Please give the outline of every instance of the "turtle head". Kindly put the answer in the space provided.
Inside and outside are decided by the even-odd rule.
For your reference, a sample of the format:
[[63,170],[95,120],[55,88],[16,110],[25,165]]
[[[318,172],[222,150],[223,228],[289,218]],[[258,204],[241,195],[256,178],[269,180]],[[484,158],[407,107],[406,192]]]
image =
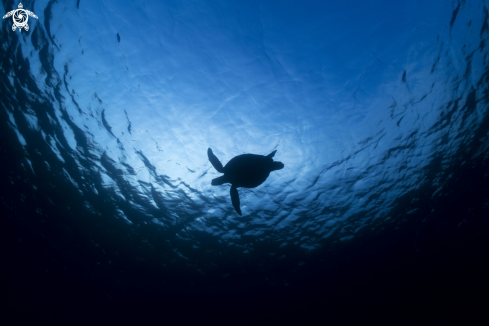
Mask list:
[[271,167],[271,171],[279,170],[284,168],[284,164],[281,162],[273,161]]

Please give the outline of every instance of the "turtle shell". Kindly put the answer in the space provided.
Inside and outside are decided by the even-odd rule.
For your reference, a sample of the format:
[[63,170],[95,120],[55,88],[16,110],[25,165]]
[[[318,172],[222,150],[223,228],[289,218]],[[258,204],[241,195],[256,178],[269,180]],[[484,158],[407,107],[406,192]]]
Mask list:
[[271,171],[275,170],[274,163],[275,163],[271,157],[253,154],[242,154],[231,159],[224,167],[224,173],[228,182],[237,187],[253,188],[263,183],[269,175]]

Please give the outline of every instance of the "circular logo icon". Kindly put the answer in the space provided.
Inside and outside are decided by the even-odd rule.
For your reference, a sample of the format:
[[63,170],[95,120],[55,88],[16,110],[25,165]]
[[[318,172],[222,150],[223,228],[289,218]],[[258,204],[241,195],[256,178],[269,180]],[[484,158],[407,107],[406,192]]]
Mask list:
[[5,16],[4,14],[3,19],[12,16],[13,20],[12,30],[15,31],[17,27],[21,31],[23,27],[27,32],[29,29],[29,27],[27,23],[28,21],[28,15],[37,19],[38,17],[32,12],[28,10],[23,9],[23,5],[19,2],[18,9],[10,11]]
[[13,16],[13,20],[15,25],[20,28],[22,28],[26,25],[28,20],[28,16],[25,10],[23,9],[17,9],[14,14]]

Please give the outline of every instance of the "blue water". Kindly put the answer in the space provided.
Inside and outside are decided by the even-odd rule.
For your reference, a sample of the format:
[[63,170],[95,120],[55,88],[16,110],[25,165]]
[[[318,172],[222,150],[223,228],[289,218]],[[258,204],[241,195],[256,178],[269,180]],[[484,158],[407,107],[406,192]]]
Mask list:
[[[489,6],[485,1],[151,1],[24,1],[23,5],[39,18],[28,17],[29,31],[12,31],[12,17],[1,21],[1,121],[3,238],[14,306],[37,306],[41,302],[63,302],[62,297],[87,298],[84,302],[148,302],[237,298],[243,302],[306,298],[315,304],[330,301],[341,307],[370,304],[397,306],[393,297],[424,305],[408,298],[417,294],[436,301],[443,297],[455,306],[479,292],[489,254],[488,148],[489,144],[488,94]],[[230,185],[214,187],[210,181],[220,175],[206,158],[209,146],[223,164],[243,153],[266,155],[277,149],[274,159],[285,164],[256,189],[239,188],[242,216],[235,213],[229,194]],[[0,16],[17,8],[18,3],[3,0]],[[456,281],[471,276],[473,283],[462,285]],[[444,286],[455,283],[457,291]]]

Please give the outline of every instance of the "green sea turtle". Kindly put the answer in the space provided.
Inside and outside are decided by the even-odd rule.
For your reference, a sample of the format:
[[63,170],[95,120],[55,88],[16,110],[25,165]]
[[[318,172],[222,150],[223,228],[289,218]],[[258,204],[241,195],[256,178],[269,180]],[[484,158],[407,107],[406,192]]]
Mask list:
[[238,187],[253,188],[258,186],[264,182],[272,171],[283,169],[285,164],[273,160],[276,150],[266,156],[251,154],[243,154],[232,158],[224,167],[209,147],[207,152],[209,160],[218,172],[224,173],[224,175],[217,178],[213,179],[211,184],[215,186],[224,184],[225,183],[231,183],[230,193],[233,206],[238,214],[241,215],[239,195],[237,189]]

